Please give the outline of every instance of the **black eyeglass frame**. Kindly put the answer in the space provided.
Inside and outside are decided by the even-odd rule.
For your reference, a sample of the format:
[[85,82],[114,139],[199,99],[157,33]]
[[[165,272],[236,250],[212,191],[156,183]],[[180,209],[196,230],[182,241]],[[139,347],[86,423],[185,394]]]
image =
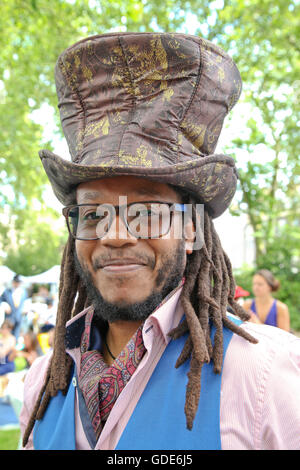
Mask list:
[[[122,205],[121,206],[117,205],[115,206],[111,204],[107,203],[89,203],[69,205],[62,208],[62,213],[66,220],[67,227],[70,234],[75,240],[89,241],[93,241],[101,239],[104,237],[88,238],[84,238],[76,237],[73,233],[69,224],[69,213],[73,208],[80,207],[92,206],[99,207],[100,205],[109,207],[107,209],[114,208],[116,216],[120,216],[129,233],[137,239],[159,239],[168,234],[171,228],[173,220],[173,216],[175,212],[186,212],[186,204],[174,202],[156,201],[135,201],[131,203]],[[138,203],[143,204],[155,204],[165,204],[169,206],[170,210],[170,221],[168,230],[164,233],[156,237],[137,237],[130,229],[125,217],[125,209],[127,209],[131,206]],[[106,234],[110,229],[114,219],[112,216],[110,210],[110,222]],[[172,212],[171,207],[174,206],[174,210]]]

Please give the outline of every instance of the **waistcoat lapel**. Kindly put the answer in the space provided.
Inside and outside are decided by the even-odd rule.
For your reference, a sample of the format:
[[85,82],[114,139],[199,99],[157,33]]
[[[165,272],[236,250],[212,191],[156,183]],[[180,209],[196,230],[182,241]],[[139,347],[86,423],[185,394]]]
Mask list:
[[[181,351],[186,338],[183,337],[175,341],[170,342],[155,369],[117,445],[116,450],[168,450],[183,449],[194,450],[216,450],[221,449],[220,426],[220,395],[222,374],[214,374],[212,363],[203,365],[201,377],[201,391],[199,405],[192,431],[187,430],[184,410],[187,375],[189,368],[189,360],[176,370],[174,366]],[[66,397],[60,391],[57,396],[52,398],[42,419],[36,422],[33,433],[34,449],[39,450],[76,450],[75,431],[75,389],[73,377]],[[225,328],[223,332],[224,356],[232,336],[232,332]],[[240,320],[230,318],[236,323],[241,324]],[[212,338],[215,331],[212,327]]]
[[[133,450],[141,449],[146,450],[183,450],[187,449],[208,450],[221,450],[220,425],[220,395],[222,374],[214,374],[212,363],[202,366],[200,402],[192,430],[187,430],[184,411],[186,387],[188,381],[189,361],[175,369],[174,365],[186,340],[186,336],[170,342],[151,377],[115,449],[120,450],[128,449]],[[224,327],[224,356],[233,333]],[[212,327],[212,336],[216,330]]]

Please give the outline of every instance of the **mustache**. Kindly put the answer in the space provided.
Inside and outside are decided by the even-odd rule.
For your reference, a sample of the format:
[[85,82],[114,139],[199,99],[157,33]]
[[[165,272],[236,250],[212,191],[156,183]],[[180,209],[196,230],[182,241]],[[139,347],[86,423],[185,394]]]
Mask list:
[[111,261],[116,259],[116,258],[120,260],[124,259],[134,259],[138,263],[143,264],[148,266],[153,270],[155,266],[155,256],[149,256],[144,253],[138,252],[128,252],[114,251],[95,257],[92,261],[92,266],[95,272],[102,267],[107,264]]

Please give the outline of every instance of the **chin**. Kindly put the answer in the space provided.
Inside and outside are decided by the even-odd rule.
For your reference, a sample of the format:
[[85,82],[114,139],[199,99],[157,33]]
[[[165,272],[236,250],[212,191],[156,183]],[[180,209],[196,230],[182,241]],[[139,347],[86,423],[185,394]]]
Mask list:
[[98,291],[105,301],[114,304],[120,304],[120,306],[124,306],[139,302],[143,302],[152,292],[153,287],[152,284],[147,288],[144,280],[141,286],[137,279],[136,283],[132,281],[129,283],[121,279],[120,282],[115,282],[115,284],[107,283],[104,284],[99,282],[97,286]]
[[130,295],[130,296],[126,295],[122,296],[119,291],[118,295],[114,296],[113,295],[108,297],[101,294],[105,302],[109,303],[119,308],[125,308],[129,307],[134,304],[142,302],[146,299],[146,296],[143,296],[143,298],[141,298],[137,296]]

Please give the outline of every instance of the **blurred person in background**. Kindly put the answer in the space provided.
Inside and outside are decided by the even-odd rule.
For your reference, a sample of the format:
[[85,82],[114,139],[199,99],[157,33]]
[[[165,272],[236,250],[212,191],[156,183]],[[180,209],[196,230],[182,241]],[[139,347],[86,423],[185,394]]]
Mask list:
[[15,349],[16,343],[16,337],[12,334],[13,326],[9,320],[5,320],[2,325],[0,329],[0,376],[4,375],[11,372],[14,372],[15,368],[14,360],[10,357],[11,352]]
[[0,326],[2,325],[5,320],[6,315],[9,315],[11,312],[11,308],[8,303],[3,301],[2,303],[0,300]]
[[52,328],[49,332],[48,342],[50,350],[53,350],[54,342],[55,328],[56,327]]
[[44,355],[38,341],[37,335],[33,331],[29,331],[25,333],[23,337],[24,339],[24,348],[21,350],[14,349],[9,356],[9,359],[14,361],[17,358],[24,358],[26,362],[24,365],[25,368],[29,368],[38,357]]
[[9,319],[13,326],[12,334],[13,333],[17,340],[20,334],[22,319],[22,314],[25,301],[27,297],[27,292],[22,286],[22,282],[19,275],[15,275],[13,279],[11,288],[5,289],[0,298],[0,302],[6,302],[10,307],[10,312],[6,311],[5,316],[5,320]]
[[54,299],[50,297],[49,296],[46,300],[47,309],[44,316],[45,324],[50,325],[55,325],[56,321],[56,307],[54,304]]
[[[249,292],[245,290],[240,286],[237,285],[235,289],[235,291],[234,300],[241,305],[243,305],[243,299],[244,297],[248,297],[250,294]],[[227,311],[230,313],[234,314],[234,312],[232,308],[231,308],[229,304],[227,307]]]
[[53,324],[47,323],[40,327],[39,333],[37,335],[38,340],[43,354],[45,354],[50,350],[52,349],[53,345],[54,333],[55,327]]
[[33,301],[36,302],[46,303],[46,301],[50,296],[48,287],[44,285],[40,285],[42,286],[39,286],[38,290],[39,291],[32,295],[33,299]]
[[243,298],[250,296],[250,292],[247,291],[240,286],[237,285],[236,287],[234,299],[241,305],[243,305]]
[[260,323],[277,327],[290,332],[290,320],[289,311],[287,305],[273,297],[273,292],[279,291],[280,283],[268,269],[261,269],[253,276],[253,291],[255,298],[253,299],[249,299],[243,304],[243,308],[251,315],[251,322]]

